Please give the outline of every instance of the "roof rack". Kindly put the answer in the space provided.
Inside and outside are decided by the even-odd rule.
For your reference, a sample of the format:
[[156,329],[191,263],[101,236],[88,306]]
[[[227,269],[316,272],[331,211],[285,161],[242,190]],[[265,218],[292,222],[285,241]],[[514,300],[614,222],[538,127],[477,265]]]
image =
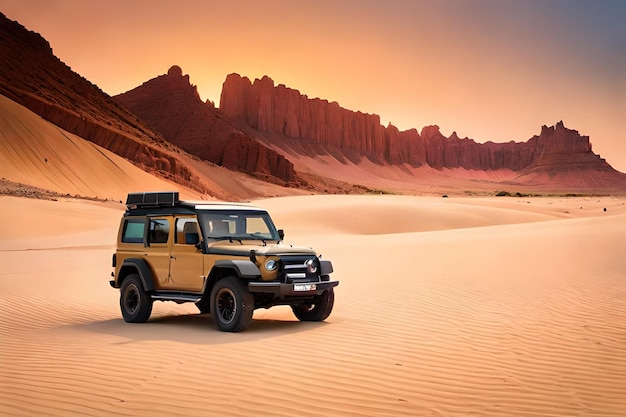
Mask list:
[[131,193],[128,194],[126,204],[128,208],[153,207],[160,207],[173,206],[179,203],[179,192],[175,191],[169,191],[165,192],[153,192]]

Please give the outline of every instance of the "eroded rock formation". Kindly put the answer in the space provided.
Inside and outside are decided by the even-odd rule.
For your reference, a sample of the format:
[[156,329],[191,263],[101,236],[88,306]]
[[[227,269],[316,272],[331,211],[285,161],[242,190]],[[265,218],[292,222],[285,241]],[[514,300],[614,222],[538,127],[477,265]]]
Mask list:
[[191,157],[185,151],[217,164],[281,184],[304,184],[285,155],[274,150],[284,145],[290,147],[289,155],[302,156],[330,155],[341,162],[357,162],[365,157],[380,165],[428,166],[436,169],[455,168],[484,171],[505,169],[517,172],[522,182],[551,181],[566,174],[562,189],[586,181],[589,189],[626,189],[625,175],[613,170],[605,160],[593,153],[589,139],[559,123],[551,127],[544,126],[539,134],[525,142],[481,143],[455,135],[443,136],[437,126],[401,131],[392,125],[381,126],[379,116],[344,109],[335,102],[310,98],[284,85],[276,86],[268,76],[253,82],[236,74],[229,75],[225,81],[218,110],[211,102],[202,103],[195,88],[177,65],[165,75],[156,78],[114,100],[55,57],[48,42],[39,35],[0,14],[0,93],[25,106],[55,124],[125,157],[150,172],[204,192],[203,180],[183,162]]
[[280,154],[257,141],[230,124],[211,103],[203,103],[198,95],[196,87],[190,84],[188,75],[183,75],[181,68],[174,65],[166,74],[157,77],[132,90],[114,97],[116,101],[125,106],[165,137],[170,142],[199,157],[230,169],[240,171],[267,179],[275,179],[285,183],[297,183],[297,178],[293,164]]
[[136,116],[120,106],[96,86],[74,72],[54,55],[49,43],[37,33],[28,30],[18,23],[8,19],[0,12],[0,55],[2,63],[0,67],[0,93],[31,110],[57,126],[106,148],[128,159],[147,171],[202,192],[207,191],[196,176],[177,156],[178,150],[141,122]]
[[492,143],[478,143],[471,139],[458,137],[455,132],[449,137],[442,136],[437,126],[425,126],[420,133],[415,129],[400,131],[393,125],[382,127],[379,116],[343,109],[335,102],[310,98],[282,85],[275,86],[273,81],[267,76],[253,82],[236,74],[229,74],[224,83],[219,107],[227,116],[244,122],[255,129],[318,145],[335,147],[347,151],[355,151],[377,163],[394,165],[407,164],[416,167],[427,165],[436,169],[451,168],[462,168],[472,170],[492,170],[505,169],[524,172],[541,167],[552,169],[570,169],[574,167],[606,171],[615,171],[601,158],[592,152],[589,137],[580,135],[576,130],[567,129],[561,121],[552,127],[544,126],[540,134],[524,142]]

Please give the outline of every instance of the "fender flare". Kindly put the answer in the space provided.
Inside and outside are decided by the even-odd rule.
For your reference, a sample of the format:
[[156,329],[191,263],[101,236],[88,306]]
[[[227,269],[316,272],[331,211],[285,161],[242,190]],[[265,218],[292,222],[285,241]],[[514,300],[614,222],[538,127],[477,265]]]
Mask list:
[[249,260],[219,260],[215,262],[213,269],[218,269],[225,268],[234,269],[237,273],[240,278],[249,279],[253,279],[261,277],[261,272],[257,265]]
[[143,285],[145,291],[149,292],[154,290],[154,281],[152,273],[147,263],[143,259],[139,258],[126,258],[121,267],[120,272],[127,268],[136,270],[139,277]]
[[319,261],[320,265],[320,275],[328,275],[333,272],[333,267],[331,261],[327,260],[321,260]]

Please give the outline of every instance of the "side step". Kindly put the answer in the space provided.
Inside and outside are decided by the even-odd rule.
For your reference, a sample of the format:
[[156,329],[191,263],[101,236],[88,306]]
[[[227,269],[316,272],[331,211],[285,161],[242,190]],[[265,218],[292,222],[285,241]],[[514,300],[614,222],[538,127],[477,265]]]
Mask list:
[[187,302],[197,302],[202,298],[203,294],[193,293],[169,292],[163,291],[152,292],[151,296],[153,300],[168,301],[173,301],[178,303]]

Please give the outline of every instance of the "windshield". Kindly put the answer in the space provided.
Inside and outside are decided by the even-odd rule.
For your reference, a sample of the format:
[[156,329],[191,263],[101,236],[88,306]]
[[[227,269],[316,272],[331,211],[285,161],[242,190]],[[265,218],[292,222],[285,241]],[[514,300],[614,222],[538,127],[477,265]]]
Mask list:
[[263,240],[279,240],[278,234],[276,228],[267,212],[261,211],[235,211],[203,210],[198,212],[199,219],[206,238],[210,240],[221,240],[225,239],[238,240],[248,239]]

